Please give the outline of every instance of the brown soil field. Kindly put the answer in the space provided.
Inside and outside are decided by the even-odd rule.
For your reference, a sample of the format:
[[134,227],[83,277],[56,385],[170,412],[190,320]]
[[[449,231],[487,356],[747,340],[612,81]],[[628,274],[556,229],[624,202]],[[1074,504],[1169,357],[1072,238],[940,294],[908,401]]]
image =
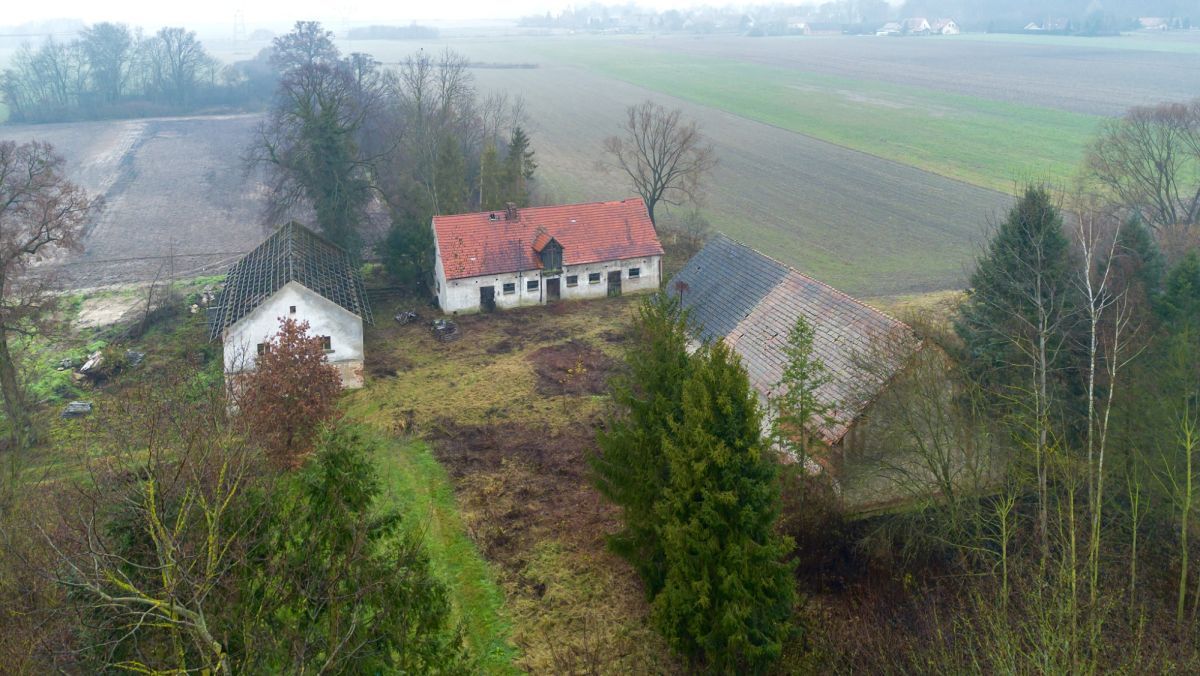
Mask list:
[[105,198],[105,210],[86,230],[82,252],[50,263],[61,270],[64,286],[76,288],[145,281],[173,272],[179,278],[218,273],[258,243],[267,231],[260,224],[261,202],[259,181],[244,174],[240,158],[260,118],[253,115],[238,115],[13,126],[0,126],[0,139],[19,141],[39,140],[51,143],[67,160],[69,176],[91,193]]
[[987,220],[1008,207],[1008,196],[628,84],[583,69],[562,65],[546,65],[526,70],[481,69],[474,71],[480,89],[520,93],[527,101],[534,147],[538,154],[541,198],[548,202],[623,198],[631,192],[623,176],[599,167],[604,137],[617,132],[626,106],[648,99],[681,109],[699,124],[715,145],[719,163],[709,182],[704,207],[716,228],[851,293],[884,296],[958,287]]
[[1200,54],[1089,47],[1084,39],[1077,45],[977,41],[966,37],[893,39],[865,36],[834,38],[754,38],[721,36],[698,39],[687,37],[657,37],[652,40],[629,40],[627,44],[676,52],[744,61],[854,79],[874,80],[993,100],[1099,115],[1119,115],[1132,106],[1167,100],[1188,100],[1200,93]]

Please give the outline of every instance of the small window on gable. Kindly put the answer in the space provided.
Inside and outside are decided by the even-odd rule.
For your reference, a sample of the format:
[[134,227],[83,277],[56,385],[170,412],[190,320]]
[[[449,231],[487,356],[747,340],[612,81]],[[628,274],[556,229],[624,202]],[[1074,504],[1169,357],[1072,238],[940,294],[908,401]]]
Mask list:
[[599,272],[594,272],[588,274],[588,280],[589,284],[599,284],[601,276]]
[[265,343],[258,343],[256,347],[256,351],[259,356],[264,355],[268,352],[269,348],[269,344],[264,342]]
[[640,268],[634,267],[636,268],[630,268],[628,272],[628,278],[633,279],[640,278]]
[[503,283],[503,294],[511,294],[515,293],[515,283]]
[[540,281],[536,279],[532,279],[527,281],[527,291],[536,291],[539,287]]
[[294,305],[291,306],[289,306],[289,314],[296,314],[298,308]]
[[569,287],[574,287],[578,285],[578,275],[568,275],[566,278],[566,285]]
[[323,350],[328,352],[332,350],[331,336],[321,336],[322,346]]

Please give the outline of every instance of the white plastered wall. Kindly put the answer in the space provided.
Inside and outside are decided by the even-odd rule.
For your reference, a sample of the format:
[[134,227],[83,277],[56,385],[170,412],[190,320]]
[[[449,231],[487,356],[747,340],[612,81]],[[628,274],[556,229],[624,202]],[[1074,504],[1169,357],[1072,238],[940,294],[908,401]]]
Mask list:
[[[296,282],[289,282],[224,332],[224,355],[225,373],[230,374],[253,370],[257,357],[257,345],[267,341],[279,331],[279,317],[290,317],[298,321],[309,321],[309,335],[331,337],[331,349],[327,358],[342,374],[343,385],[349,387],[361,386],[361,375],[363,356],[363,325],[360,317]],[[292,306],[296,308],[295,314],[290,312]]]
[[[440,254],[434,266],[439,307],[446,313],[467,313],[480,311],[480,287],[494,286],[497,309],[544,304],[546,279],[558,277],[560,281],[560,298],[564,300],[595,298],[607,296],[607,276],[610,271],[620,270],[622,277],[622,293],[653,292],[659,288],[661,272],[661,256],[654,256],[574,266],[565,266],[560,274],[544,276],[541,270],[466,278],[446,281]],[[504,293],[504,286],[507,282],[514,285],[513,293]],[[568,276],[577,276],[576,286],[568,286]],[[589,282],[589,275],[599,273],[599,282]],[[630,270],[637,268],[640,276],[630,278]],[[538,281],[536,289],[528,289],[530,280]]]

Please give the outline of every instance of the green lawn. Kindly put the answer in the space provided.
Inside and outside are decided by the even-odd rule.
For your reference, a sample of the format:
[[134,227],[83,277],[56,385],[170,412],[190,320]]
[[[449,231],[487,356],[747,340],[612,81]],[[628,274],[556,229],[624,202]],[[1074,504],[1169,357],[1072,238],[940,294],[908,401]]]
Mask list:
[[448,476],[425,443],[418,441],[403,442],[389,438],[377,460],[380,476],[385,489],[381,507],[399,509],[408,523],[424,530],[424,541],[436,573],[448,585],[455,618],[462,624],[472,653],[478,660],[478,670],[483,673],[520,673],[512,664],[518,653],[508,640],[510,624],[503,610],[504,596],[489,565],[480,555],[466,533]]
[[540,47],[546,58],[570,62],[623,81],[972,184],[1011,193],[1016,183],[1028,180],[1066,181],[1078,167],[1086,146],[1102,119],[1098,117],[884,83],[835,77],[725,59],[689,56],[615,44],[595,45],[557,43]]

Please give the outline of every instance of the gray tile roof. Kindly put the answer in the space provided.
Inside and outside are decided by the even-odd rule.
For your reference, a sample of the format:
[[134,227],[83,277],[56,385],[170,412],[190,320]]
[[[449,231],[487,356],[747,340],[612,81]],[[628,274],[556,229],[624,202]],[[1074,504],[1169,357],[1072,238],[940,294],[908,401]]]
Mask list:
[[234,324],[289,282],[295,281],[371,323],[372,317],[360,271],[346,251],[296,222],[291,222],[277,230],[256,248],[245,255],[229,270],[223,291],[209,315],[210,339],[218,339],[224,329]]
[[815,354],[822,360],[832,380],[818,392],[822,400],[833,408],[834,424],[822,427],[822,435],[830,445],[839,442],[854,420],[859,417],[881,386],[900,367],[902,359],[887,351],[889,363],[873,365],[868,371],[863,364],[864,357],[879,359],[878,339],[899,332],[905,342],[913,339],[905,324],[748,247],[718,234],[677,274],[668,287],[677,294],[679,281],[687,285],[682,300],[703,339],[724,339],[741,357],[752,384],[765,401],[780,379],[786,358],[782,349],[797,318],[803,315],[814,329]]
[[728,335],[790,271],[788,267],[733,241],[723,235],[717,234],[710,238],[703,249],[690,259],[681,271],[673,278],[669,288],[678,294],[680,281],[687,285],[683,293],[684,305],[688,308],[702,338],[710,340]]

